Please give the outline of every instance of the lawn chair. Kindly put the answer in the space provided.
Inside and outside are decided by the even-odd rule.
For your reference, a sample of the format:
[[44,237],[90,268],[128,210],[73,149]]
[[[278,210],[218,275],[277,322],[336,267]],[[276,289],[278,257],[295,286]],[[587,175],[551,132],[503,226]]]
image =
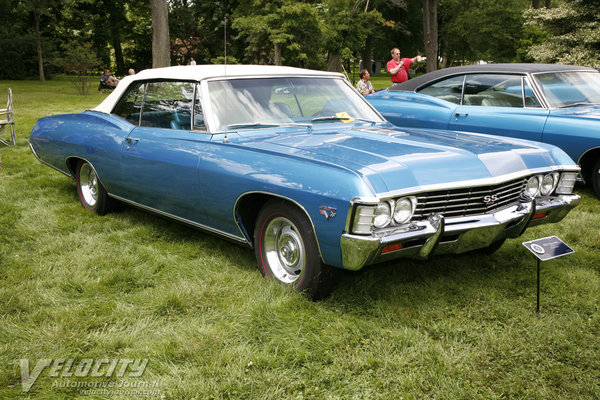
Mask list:
[[115,87],[109,85],[104,82],[101,81],[99,82],[98,91],[110,91],[114,90]]
[[[16,139],[14,123],[14,117],[12,99],[12,92],[10,88],[8,90],[8,98],[7,105],[6,109],[0,109],[0,135],[1,135],[10,128],[12,143],[14,145],[16,145]],[[0,137],[0,143],[7,145],[11,144],[6,140]]]

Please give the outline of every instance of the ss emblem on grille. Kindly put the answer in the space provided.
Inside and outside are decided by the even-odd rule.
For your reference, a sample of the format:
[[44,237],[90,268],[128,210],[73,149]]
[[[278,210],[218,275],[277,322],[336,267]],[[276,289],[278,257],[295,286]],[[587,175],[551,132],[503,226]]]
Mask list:
[[488,195],[484,196],[483,200],[486,205],[493,205],[494,203],[498,201],[498,195],[494,195]]

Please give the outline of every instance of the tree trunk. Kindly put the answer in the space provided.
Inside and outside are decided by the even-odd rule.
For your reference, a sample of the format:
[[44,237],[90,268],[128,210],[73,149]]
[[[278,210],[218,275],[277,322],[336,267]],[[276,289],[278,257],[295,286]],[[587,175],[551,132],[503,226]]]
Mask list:
[[40,24],[40,15],[38,10],[35,5],[33,8],[34,19],[35,25],[36,44],[37,50],[38,62],[39,76],[40,82],[45,82],[44,70],[43,65],[43,60],[41,43]]
[[282,60],[281,49],[278,43],[274,43],[274,64],[278,66],[282,66],[283,65]]
[[113,37],[113,44],[115,52],[116,65],[117,73],[121,74],[125,74],[126,73],[126,69],[125,67],[123,53],[121,43],[119,38],[115,37],[114,39]]
[[370,35],[366,37],[365,41],[365,45],[362,54],[361,52],[361,56],[363,63],[363,69],[367,69],[369,73],[369,74],[373,74],[371,58],[372,60],[372,49],[371,44],[372,38]]
[[423,28],[424,36],[425,56],[427,57],[426,66],[427,73],[429,72],[437,70],[438,36],[437,11],[437,0],[422,0],[423,8]]
[[532,7],[535,9],[539,9],[540,7],[540,0],[532,0]]
[[168,6],[166,0],[150,0],[152,20],[152,67],[155,68],[170,66],[170,43],[168,17]]
[[545,7],[546,8],[548,9],[551,8],[551,0],[546,0]]
[[331,53],[330,51],[328,58],[326,69],[328,71],[340,72],[342,71],[342,67],[341,56],[339,53]]

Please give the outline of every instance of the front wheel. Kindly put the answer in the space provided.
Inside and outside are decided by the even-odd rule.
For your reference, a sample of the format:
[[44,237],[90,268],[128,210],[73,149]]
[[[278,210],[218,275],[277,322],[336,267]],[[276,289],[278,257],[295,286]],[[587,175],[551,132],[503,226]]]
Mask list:
[[600,160],[599,158],[594,165],[593,170],[591,175],[592,185],[595,193],[598,198],[600,198]]
[[77,189],[81,204],[87,209],[93,211],[99,215],[104,215],[109,209],[109,200],[107,193],[99,179],[97,174],[93,167],[86,161],[80,161],[77,167],[76,175]]
[[336,270],[332,267],[325,265],[321,260],[316,239],[310,221],[306,215],[297,208],[283,200],[271,200],[263,206],[258,216],[254,234],[255,242],[255,252],[259,269],[263,276],[288,286],[293,290],[305,292],[313,299],[325,298],[332,290],[335,282]]

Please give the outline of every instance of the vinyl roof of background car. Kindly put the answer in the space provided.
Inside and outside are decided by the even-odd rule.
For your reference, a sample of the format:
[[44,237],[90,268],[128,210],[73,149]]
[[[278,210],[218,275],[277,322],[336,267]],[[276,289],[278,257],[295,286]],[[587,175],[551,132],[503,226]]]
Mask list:
[[95,111],[110,113],[118,100],[132,82],[138,81],[157,80],[163,79],[168,80],[197,81],[214,78],[270,77],[285,76],[344,77],[344,74],[333,72],[312,70],[290,67],[263,65],[199,65],[195,66],[177,66],[142,70],[137,74],[124,77],[113,91],[103,102],[93,109]]
[[581,70],[593,72],[598,72],[597,70],[587,67],[566,65],[554,64],[513,63],[512,63],[504,64],[484,64],[453,67],[438,70],[424,74],[392,87],[388,90],[393,91],[413,91],[427,83],[448,76],[467,73],[520,73],[524,74],[529,73],[552,72]]

